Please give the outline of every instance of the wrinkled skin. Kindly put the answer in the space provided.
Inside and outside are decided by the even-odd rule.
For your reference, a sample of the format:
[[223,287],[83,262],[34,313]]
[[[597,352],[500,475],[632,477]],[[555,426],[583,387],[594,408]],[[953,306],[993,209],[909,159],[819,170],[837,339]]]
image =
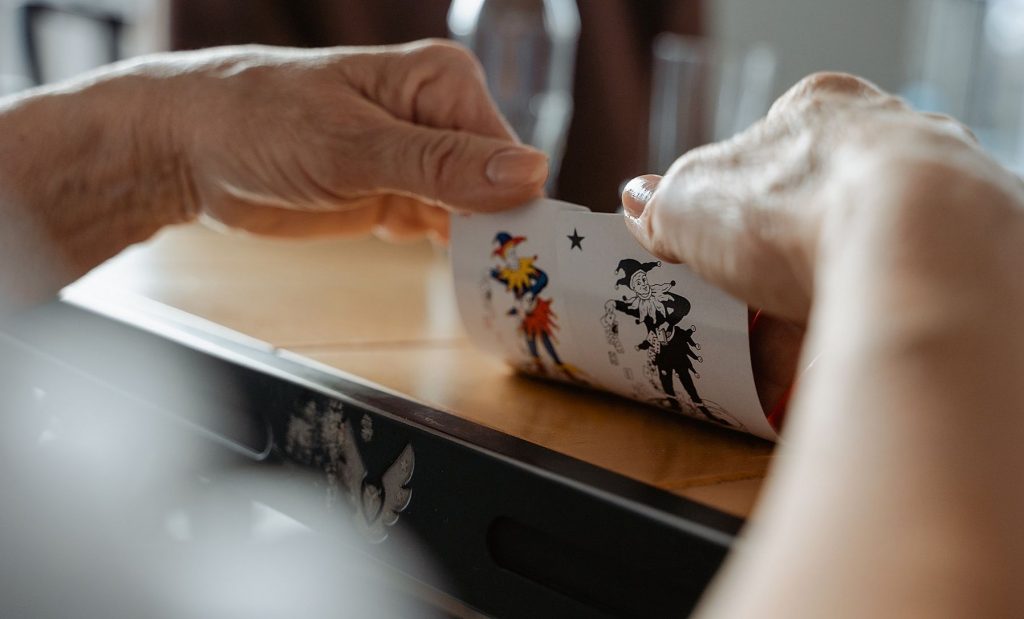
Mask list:
[[[666,260],[685,261],[703,276],[774,317],[758,362],[779,386],[802,367],[780,450],[758,510],[700,612],[709,617],[1024,616],[1024,535],[1024,498],[1016,481],[1024,467],[1024,330],[1018,326],[1024,307],[1024,186],[982,152],[963,129],[950,120],[910,112],[901,102],[848,75],[817,75],[803,81],[778,102],[765,120],[733,140],[687,153],[660,181],[647,177],[631,184],[625,197],[626,221],[641,243]],[[102,71],[75,81],[0,101],[0,314],[43,299],[105,259],[165,226],[203,216],[246,231],[284,236],[375,233],[396,238],[445,234],[448,212],[507,208],[540,194],[547,167],[543,155],[516,145],[486,96],[477,67],[464,51],[439,43],[394,48],[313,50],[239,48],[159,56]]]
[[643,177],[631,182],[624,197],[627,224],[645,247],[666,260],[681,261],[751,305],[769,311],[786,331],[772,330],[775,352],[762,357],[762,364],[792,367],[797,349],[801,371],[778,454],[761,501],[740,545],[700,610],[707,617],[1021,616],[1024,612],[1024,539],[1017,530],[1024,515],[1024,497],[1014,480],[1023,469],[1024,331],[1018,324],[1024,309],[1024,184],[988,157],[963,127],[946,118],[910,111],[901,101],[850,75],[822,74],[808,77],[780,99],[764,120],[732,140],[692,151],[678,160],[663,178]]
[[[880,161],[914,158],[914,165],[957,165],[957,158],[977,157],[981,154],[968,130],[948,117],[913,112],[904,102],[855,77],[837,74],[821,74],[805,79],[777,101],[763,120],[731,140],[692,151],[676,161],[662,180],[652,175],[635,180],[626,190],[627,224],[649,251],[668,260],[686,262],[706,279],[776,316],[805,323],[813,294],[814,273],[820,253],[835,249],[842,240],[842,229],[822,230],[827,216],[837,221],[850,215],[837,210],[865,208],[864,202],[835,200],[836,184],[856,166]],[[986,159],[963,171],[985,174],[992,163]],[[655,193],[645,208],[638,208],[638,197]],[[924,186],[920,199],[928,199]]]
[[[842,221],[828,237],[822,230],[824,219],[843,220],[845,209],[864,209],[863,201],[831,199],[838,180],[861,164],[886,158],[914,157],[916,165],[948,165],[959,157],[978,153],[974,138],[967,129],[950,117],[915,112],[899,99],[856,77],[838,74],[819,74],[803,80],[775,103],[764,120],[729,141],[694,150],[677,160],[663,179],[650,174],[631,181],[624,194],[628,227],[651,252],[670,261],[685,262],[707,279],[764,311],[752,336],[753,365],[763,406],[769,411],[784,400],[798,370],[797,359],[813,294],[814,276],[820,254],[842,246]],[[986,160],[974,168],[986,168],[992,163]]]
[[[251,47],[242,55],[230,48],[223,57],[215,51],[201,53],[187,86],[200,101],[193,109],[172,112],[172,119],[190,162],[198,209],[229,226],[272,235],[356,234],[375,230],[388,238],[410,238],[429,232],[445,239],[449,211],[483,211],[507,208],[539,194],[547,172],[545,155],[519,145],[491,101],[479,65],[464,49],[448,43],[432,42],[390,48],[301,51]],[[498,178],[499,153],[509,165],[505,183]]]
[[426,41],[391,47],[305,50],[248,46],[149,56],[98,70],[75,80],[0,100],[0,213],[9,224],[0,229],[0,257],[4,264],[29,263],[28,270],[0,273],[0,311],[41,300],[129,245],[145,239],[165,225],[201,218],[235,229],[263,235],[291,237],[377,235],[396,241],[426,236],[446,240],[449,213],[505,209],[541,195],[548,165],[545,155],[518,142],[490,100],[478,62],[465,50],[448,42]]

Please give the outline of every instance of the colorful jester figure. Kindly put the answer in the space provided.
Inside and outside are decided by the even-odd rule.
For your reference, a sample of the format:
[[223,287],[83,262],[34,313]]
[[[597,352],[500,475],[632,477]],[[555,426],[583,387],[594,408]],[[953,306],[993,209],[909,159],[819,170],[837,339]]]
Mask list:
[[538,341],[557,369],[569,378],[575,378],[575,370],[561,360],[555,347],[556,315],[551,309],[552,299],[539,296],[549,283],[548,275],[536,266],[537,256],[519,257],[516,247],[528,239],[523,236],[514,236],[506,232],[498,232],[494,239],[495,248],[492,253],[492,258],[498,258],[498,265],[490,270],[490,277],[502,284],[507,292],[512,293],[515,303],[507,314],[521,317],[519,330],[525,339],[535,372],[545,374],[546,370],[538,348]]

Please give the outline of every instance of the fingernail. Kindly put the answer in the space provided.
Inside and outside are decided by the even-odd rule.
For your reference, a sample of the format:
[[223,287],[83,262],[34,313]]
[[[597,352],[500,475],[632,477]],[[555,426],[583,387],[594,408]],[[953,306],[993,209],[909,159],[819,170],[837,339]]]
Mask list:
[[547,158],[542,152],[521,148],[510,148],[499,151],[490,157],[486,169],[486,174],[489,180],[496,185],[513,186],[536,184],[546,179],[548,173],[547,166]]
[[624,188],[622,198],[624,210],[632,217],[639,217],[643,212],[647,204],[653,195],[661,178],[652,174],[633,178]]

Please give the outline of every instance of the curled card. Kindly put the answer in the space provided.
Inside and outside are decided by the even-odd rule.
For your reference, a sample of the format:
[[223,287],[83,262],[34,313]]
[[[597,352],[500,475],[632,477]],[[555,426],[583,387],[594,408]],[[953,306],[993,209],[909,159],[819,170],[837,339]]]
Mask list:
[[623,225],[620,215],[594,214],[581,207],[551,200],[539,200],[523,208],[504,213],[457,218],[452,225],[452,261],[458,305],[469,337],[479,346],[525,372],[604,390],[718,425],[771,439],[776,437],[759,404],[751,367],[746,306],[696,276],[683,265],[662,263],[639,246]]

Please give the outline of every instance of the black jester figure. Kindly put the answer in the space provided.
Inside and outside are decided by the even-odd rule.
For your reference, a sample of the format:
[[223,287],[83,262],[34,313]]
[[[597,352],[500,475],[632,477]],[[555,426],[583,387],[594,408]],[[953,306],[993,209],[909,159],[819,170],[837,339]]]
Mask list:
[[700,347],[693,339],[694,328],[682,329],[677,325],[690,311],[690,303],[686,298],[671,291],[676,282],[653,284],[648,280],[648,272],[657,267],[662,266],[660,262],[642,262],[632,259],[624,259],[619,262],[616,273],[620,271],[624,274],[616,283],[616,287],[627,286],[630,293],[617,300],[609,300],[606,304],[606,315],[613,323],[615,311],[634,317],[637,324],[644,324],[647,337],[636,348],[648,351],[649,361],[668,400],[670,406],[676,410],[683,410],[676,395],[673,377],[677,376],[698,411],[710,420],[728,426],[728,421],[712,413],[700,397],[693,381],[693,375],[697,374],[692,362],[703,360],[696,352]]

